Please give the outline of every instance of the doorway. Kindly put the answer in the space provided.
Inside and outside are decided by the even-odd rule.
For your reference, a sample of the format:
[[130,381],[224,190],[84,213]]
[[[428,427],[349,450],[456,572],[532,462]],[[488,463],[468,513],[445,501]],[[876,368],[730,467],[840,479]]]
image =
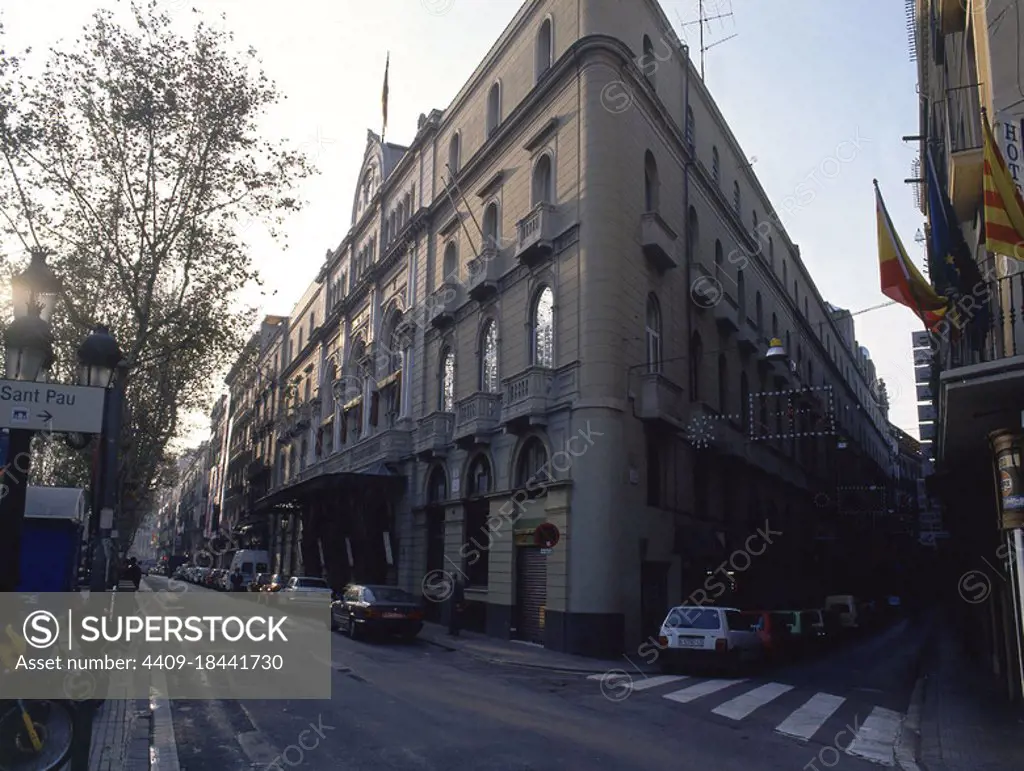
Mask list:
[[544,632],[545,626],[547,566],[546,557],[538,547],[524,546],[517,548],[516,571],[516,596],[515,600],[516,634],[517,639],[542,645],[546,642]]
[[[443,507],[432,506],[426,510],[427,550],[426,575],[437,575],[436,571],[444,570],[445,524],[445,511]],[[437,602],[427,602],[425,612],[428,621],[438,622],[441,620],[442,604]]]

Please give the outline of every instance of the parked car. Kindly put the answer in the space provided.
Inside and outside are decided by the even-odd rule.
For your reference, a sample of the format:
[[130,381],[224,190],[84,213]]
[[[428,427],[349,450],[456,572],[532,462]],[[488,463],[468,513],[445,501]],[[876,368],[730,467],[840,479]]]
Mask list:
[[331,630],[344,629],[353,640],[371,634],[388,635],[397,635],[407,640],[413,640],[422,629],[424,616],[419,598],[397,587],[380,585],[348,585],[331,605]]
[[813,625],[817,619],[810,611],[802,610],[780,611],[777,613],[786,623],[791,644],[794,651],[802,652],[811,649],[816,641],[816,631]]
[[733,608],[690,606],[678,606],[671,609],[662,624],[659,636],[660,660],[663,671],[673,673],[686,663],[709,664],[731,671],[737,671],[741,666],[762,660],[763,649],[759,638],[753,627],[759,619],[756,615]]
[[853,595],[833,595],[825,598],[825,609],[834,611],[839,614],[840,621],[844,634],[854,634],[860,630],[860,617],[861,605]]
[[277,573],[272,575],[268,583],[263,587],[262,591],[273,592],[279,592],[288,584],[290,577],[289,575]]
[[269,585],[274,575],[267,573],[258,573],[249,583],[247,588],[249,592],[258,592],[262,591],[264,587]]
[[333,594],[327,582],[322,578],[306,576],[292,576],[282,591],[289,600],[300,601],[309,601],[313,602],[320,601],[330,602]]
[[781,660],[794,653],[795,641],[790,631],[788,613],[773,611],[755,611],[757,618],[754,628],[762,644],[767,658],[773,660]]
[[815,647],[824,647],[833,645],[840,641],[842,632],[841,621],[837,612],[823,609],[812,609],[804,612],[810,615]]

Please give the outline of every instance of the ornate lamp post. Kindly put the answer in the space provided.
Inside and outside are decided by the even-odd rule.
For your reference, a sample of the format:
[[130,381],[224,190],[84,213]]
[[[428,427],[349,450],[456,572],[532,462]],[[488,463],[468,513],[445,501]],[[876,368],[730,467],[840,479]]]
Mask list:
[[[46,264],[47,250],[37,249],[32,251],[31,262],[27,269],[12,280],[15,318],[5,332],[5,373],[8,380],[31,382],[46,378],[54,359],[50,323],[61,289],[60,281]],[[0,489],[0,591],[12,592],[17,590],[20,578],[21,535],[23,526],[28,476],[31,466],[30,448],[34,431],[11,428],[9,436],[8,455]]]

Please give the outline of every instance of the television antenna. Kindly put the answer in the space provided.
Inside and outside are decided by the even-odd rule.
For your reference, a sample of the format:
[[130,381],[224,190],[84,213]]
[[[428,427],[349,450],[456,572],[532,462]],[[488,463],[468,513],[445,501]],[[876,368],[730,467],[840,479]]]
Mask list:
[[704,79],[705,67],[705,54],[710,49],[733,38],[737,37],[738,33],[733,34],[720,40],[706,44],[704,39],[705,25],[711,26],[708,23],[713,20],[722,20],[728,18],[732,18],[735,14],[730,10],[725,13],[721,13],[711,16],[707,16],[705,12],[705,0],[698,0],[699,17],[697,21],[689,22],[683,22],[682,27],[687,27],[695,25],[699,25],[700,33],[699,43],[700,57],[700,75],[702,80]]

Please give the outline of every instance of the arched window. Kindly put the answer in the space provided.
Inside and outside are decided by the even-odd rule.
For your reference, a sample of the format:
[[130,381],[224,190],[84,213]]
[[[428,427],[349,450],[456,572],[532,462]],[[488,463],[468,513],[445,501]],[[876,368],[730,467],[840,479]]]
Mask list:
[[778,329],[778,321],[777,314],[773,312],[772,317],[772,338],[778,338],[779,334]]
[[798,292],[799,292],[798,282],[795,278],[793,286],[794,288],[793,298],[794,296],[794,304],[799,308],[799,296]]
[[488,95],[487,108],[487,137],[489,138],[497,129],[501,121],[501,84],[497,82],[492,85]]
[[743,372],[740,379],[740,409],[741,421],[744,431],[749,431],[750,427],[750,397],[749,380],[747,374]]
[[763,328],[763,303],[761,294],[758,290],[756,294],[755,305],[756,323],[758,332],[761,332]]
[[494,320],[490,319],[485,322],[481,338],[481,355],[480,390],[489,393],[497,393],[499,388],[497,326]]
[[738,182],[734,181],[733,192],[733,203],[735,212],[739,214],[741,207],[741,198],[740,187]]
[[454,412],[454,406],[455,366],[454,353],[450,348],[445,348],[440,359],[439,380],[439,392],[438,409],[443,412]]
[[716,185],[720,184],[720,159],[719,152],[716,146],[712,150],[712,177]]
[[539,293],[535,302],[531,318],[532,346],[532,363],[536,366],[548,368],[552,368],[554,364],[553,346],[554,340],[554,311],[553,292],[550,287],[545,286]]
[[455,242],[449,242],[445,247],[443,263],[443,280],[447,281],[457,279],[458,268],[457,257],[457,248]]
[[385,371],[377,374],[388,375],[402,368],[402,353],[406,345],[403,326],[403,314],[396,310],[390,315],[384,340],[386,345],[385,358],[381,359]]
[[686,242],[686,255],[688,260],[692,261],[696,259],[699,246],[699,225],[698,216],[695,208],[691,205],[688,212]]
[[784,288],[788,280],[788,270],[787,261],[783,258],[782,265],[782,271],[783,286]]
[[448,496],[446,475],[442,467],[436,466],[432,471],[428,479],[427,494],[428,503],[438,503],[447,500]]
[[491,470],[491,463],[487,460],[487,456],[482,453],[473,458],[473,463],[469,463],[469,497],[474,497],[480,495],[487,495],[493,489]]
[[700,369],[702,365],[703,350],[701,338],[698,332],[694,332],[691,338],[690,353],[690,383],[691,401],[697,401],[700,396]]
[[521,449],[517,460],[515,478],[517,487],[528,487],[530,492],[535,489],[537,484],[549,481],[550,477],[547,470],[548,456],[545,445],[537,436],[528,439]]
[[644,51],[642,62],[643,66],[641,67],[648,83],[650,83],[652,89],[654,86],[654,72],[658,67],[658,61],[654,57],[654,44],[648,36],[644,35],[643,47]]
[[552,20],[547,17],[542,23],[538,32],[536,40],[536,56],[535,77],[537,82],[551,68],[553,61],[553,35]]
[[768,243],[769,259],[769,263],[772,268],[774,267],[774,243],[772,237],[769,236]]
[[535,206],[541,203],[553,203],[552,166],[551,159],[548,154],[543,154],[538,159],[534,167],[532,178],[532,205]]
[[724,353],[720,353],[718,359],[718,401],[719,413],[723,415],[728,414],[728,367],[726,357]]
[[644,165],[644,190],[645,212],[654,212],[658,211],[660,186],[657,165],[652,153],[649,150],[645,152]]
[[448,164],[450,172],[453,175],[458,173],[460,169],[461,141],[461,136],[457,131],[452,137],[449,144],[449,151]]
[[483,226],[482,228],[485,248],[490,247],[497,249],[500,242],[499,225],[498,208],[496,203],[492,202],[485,209],[483,217]]
[[695,142],[695,121],[692,107],[688,106],[686,107],[685,140],[687,145],[692,149]]
[[652,293],[648,296],[646,312],[646,340],[648,373],[661,373],[662,351],[662,324],[659,304],[655,295]]
[[720,279],[723,271],[724,259],[723,247],[720,240],[716,239],[715,246],[715,276]]

